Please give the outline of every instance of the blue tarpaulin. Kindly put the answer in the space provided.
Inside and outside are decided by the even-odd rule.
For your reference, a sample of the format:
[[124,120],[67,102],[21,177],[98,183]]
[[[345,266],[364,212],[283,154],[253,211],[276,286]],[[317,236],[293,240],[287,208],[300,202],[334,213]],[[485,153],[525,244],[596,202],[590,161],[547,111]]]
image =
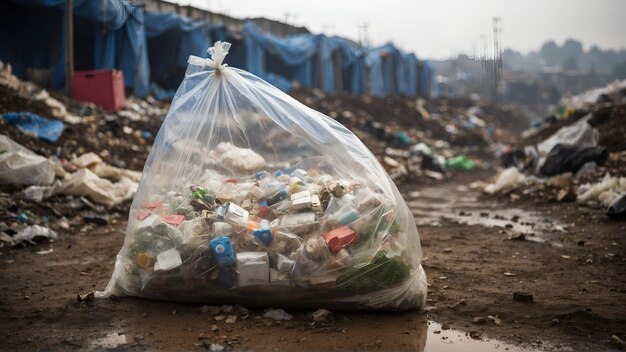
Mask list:
[[189,55],[207,57],[207,50],[211,45],[209,34],[210,27],[207,21],[195,21],[172,12],[166,13],[154,13],[150,12],[145,15],[145,29],[148,45],[148,55],[150,64],[152,80],[166,88],[176,88],[183,79]]
[[31,134],[42,140],[52,143],[56,142],[60,137],[64,128],[64,122],[57,120],[51,120],[29,112],[7,112],[2,115],[5,121],[10,125],[19,129],[26,134]]
[[[125,0],[74,0],[75,70],[111,69],[116,68],[124,71],[125,87],[134,89],[135,96],[144,97],[150,92],[162,98],[170,96],[171,90],[179,85],[184,75],[189,55],[205,57],[207,48],[216,40],[226,40],[234,43],[226,63],[249,71],[283,90],[291,89],[296,81],[298,86],[319,88],[330,94],[342,90],[360,94],[368,93],[378,96],[402,94],[412,97],[418,95],[426,97],[436,94],[435,71],[428,61],[419,61],[413,53],[404,53],[391,43],[377,48],[365,49],[346,39],[310,33],[281,37],[262,31],[251,22],[245,22],[240,35],[232,33],[222,24],[213,25],[203,20],[193,20],[175,13],[144,13],[143,5],[131,4]],[[51,69],[50,82],[53,88],[61,88],[64,83],[64,57],[65,53],[64,18],[65,0],[0,0],[0,60],[10,62],[19,77],[28,78],[28,69]]]
[[417,85],[418,93],[420,96],[428,98],[435,97],[438,95],[438,91],[436,81],[436,72],[434,68],[427,59],[419,62],[418,67],[418,78]]
[[[143,19],[143,5],[130,3],[120,0],[73,0],[75,44],[75,70],[84,70],[117,68],[124,71],[125,86],[134,89],[136,96],[144,96],[148,93],[149,77]],[[0,2],[0,59],[12,63],[16,74],[25,78],[27,68],[53,68],[50,84],[57,89],[63,87],[65,71],[64,0],[12,0]]]

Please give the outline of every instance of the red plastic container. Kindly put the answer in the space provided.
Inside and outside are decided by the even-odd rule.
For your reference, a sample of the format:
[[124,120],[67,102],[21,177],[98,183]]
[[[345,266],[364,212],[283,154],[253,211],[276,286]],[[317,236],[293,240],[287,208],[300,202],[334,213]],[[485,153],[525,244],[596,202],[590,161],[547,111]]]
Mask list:
[[75,72],[73,78],[74,98],[80,101],[91,102],[109,111],[116,111],[125,106],[124,83],[123,71],[114,70],[92,70],[90,71],[79,71]]

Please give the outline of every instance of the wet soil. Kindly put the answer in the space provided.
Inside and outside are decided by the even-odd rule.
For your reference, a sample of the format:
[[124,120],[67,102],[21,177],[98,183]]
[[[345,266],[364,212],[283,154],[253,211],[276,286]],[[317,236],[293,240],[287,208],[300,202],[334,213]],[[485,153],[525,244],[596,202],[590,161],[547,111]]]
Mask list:
[[[107,226],[84,225],[60,233],[59,241],[25,249],[0,249],[0,311],[3,318],[0,324],[0,350],[130,349],[135,350],[210,350],[212,342],[234,350],[409,350],[445,351],[546,350],[564,349],[583,350],[607,350],[612,335],[626,337],[626,314],[625,245],[626,223],[607,220],[598,210],[578,206],[574,203],[538,203],[527,200],[512,202],[505,199],[486,198],[465,187],[472,181],[486,176],[478,172],[436,184],[402,186],[402,190],[418,221],[424,253],[424,264],[430,285],[426,312],[378,313],[335,312],[333,323],[314,323],[309,311],[292,311],[294,320],[279,322],[262,318],[263,311],[253,311],[230,324],[194,305],[183,305],[129,298],[97,300],[79,304],[77,294],[103,289],[109,280],[116,254],[124,240],[125,216],[114,217]],[[513,300],[513,293],[519,291],[533,295],[533,303]],[[510,240],[519,232],[544,241]],[[485,344],[484,339],[500,339],[515,346],[492,340]],[[463,219],[484,219],[468,223]],[[521,228],[506,224],[525,224]]]

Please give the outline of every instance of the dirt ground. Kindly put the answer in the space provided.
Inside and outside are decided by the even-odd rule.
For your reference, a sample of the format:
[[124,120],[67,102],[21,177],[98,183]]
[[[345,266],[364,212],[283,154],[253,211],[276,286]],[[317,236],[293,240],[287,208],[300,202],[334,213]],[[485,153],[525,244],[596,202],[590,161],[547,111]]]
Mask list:
[[[451,329],[469,333],[476,338],[495,338],[531,349],[608,350],[612,334],[626,339],[625,222],[610,221],[597,210],[578,206],[574,203],[535,203],[527,200],[514,202],[483,197],[465,186],[473,180],[485,178],[485,174],[476,173],[429,185],[408,185],[401,188],[418,222],[424,253],[424,264],[430,285],[426,312],[378,313],[335,312],[335,322],[314,325],[309,311],[293,312],[294,319],[284,323],[261,318],[263,311],[253,311],[230,324],[195,305],[183,305],[129,298],[96,300],[90,303],[78,303],[77,294],[103,289],[109,280],[115,257],[123,242],[126,216],[117,214],[106,226],[85,225],[82,231],[61,233],[58,241],[27,249],[0,249],[0,309],[3,318],[0,324],[0,350],[74,350],[78,349],[159,350],[205,350],[215,343],[234,350],[421,350],[434,351],[468,350],[462,342],[451,345],[436,344],[447,338],[440,330]],[[525,240],[509,240],[518,224],[534,229]],[[504,227],[461,224],[465,218],[505,222]],[[512,295],[517,291],[533,294],[534,303],[515,301]],[[488,315],[501,319],[501,325],[496,325]],[[500,350],[485,347],[474,350]]]

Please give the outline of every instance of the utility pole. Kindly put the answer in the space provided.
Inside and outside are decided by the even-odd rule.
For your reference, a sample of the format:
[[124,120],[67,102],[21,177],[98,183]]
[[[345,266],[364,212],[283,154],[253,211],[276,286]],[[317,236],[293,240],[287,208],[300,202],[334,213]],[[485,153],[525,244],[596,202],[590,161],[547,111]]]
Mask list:
[[492,103],[497,106],[498,100],[498,89],[500,82],[502,74],[502,65],[500,43],[500,30],[499,26],[500,18],[494,16],[493,21],[493,34],[494,46],[493,69],[493,88]]
[[361,46],[365,48],[369,47],[368,29],[369,25],[365,22],[356,26],[359,32],[359,42]]
[[65,38],[66,43],[65,62],[65,78],[66,92],[69,97],[73,97],[73,76],[74,72],[73,47],[73,7],[72,0],[66,0],[65,15],[66,19]]
[[490,71],[488,70],[487,55],[487,40],[485,34],[480,34],[480,59],[482,71],[481,94],[485,100],[489,93],[488,84],[490,75]]

